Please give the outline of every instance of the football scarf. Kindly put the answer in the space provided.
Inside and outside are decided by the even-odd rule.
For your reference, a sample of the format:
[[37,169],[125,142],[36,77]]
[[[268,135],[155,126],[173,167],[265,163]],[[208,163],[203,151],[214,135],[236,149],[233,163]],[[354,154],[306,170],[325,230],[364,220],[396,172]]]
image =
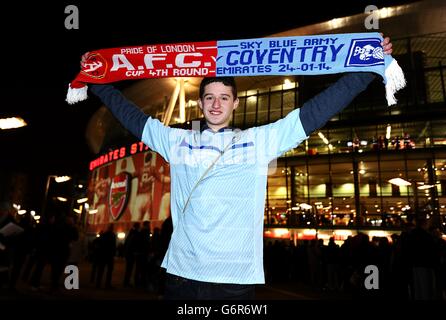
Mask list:
[[381,75],[385,86],[388,105],[396,104],[395,93],[406,85],[406,81],[402,70],[392,56],[383,54],[381,43],[383,39],[379,33],[367,33],[335,34],[325,35],[281,37],[169,44],[165,44],[103,49],[89,52],[82,64],[80,72],[69,85],[66,101],[71,104],[87,99],[87,83],[101,84],[124,80],[173,77],[265,76],[316,75],[350,72],[371,72]]

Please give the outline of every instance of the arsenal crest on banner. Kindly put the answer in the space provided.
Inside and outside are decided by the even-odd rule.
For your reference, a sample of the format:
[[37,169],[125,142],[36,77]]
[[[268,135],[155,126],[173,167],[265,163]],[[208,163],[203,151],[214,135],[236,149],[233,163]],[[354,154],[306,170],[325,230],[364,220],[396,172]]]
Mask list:
[[118,220],[124,211],[127,205],[130,195],[130,186],[131,174],[123,172],[113,178],[111,183],[109,197],[109,208],[110,214],[114,220]]
[[94,53],[89,55],[88,56],[85,62],[84,60],[82,63],[83,70],[82,68],[81,72],[82,74],[90,77],[94,79],[100,79],[104,78],[108,70],[107,63],[107,61],[103,58],[101,54],[97,53]]

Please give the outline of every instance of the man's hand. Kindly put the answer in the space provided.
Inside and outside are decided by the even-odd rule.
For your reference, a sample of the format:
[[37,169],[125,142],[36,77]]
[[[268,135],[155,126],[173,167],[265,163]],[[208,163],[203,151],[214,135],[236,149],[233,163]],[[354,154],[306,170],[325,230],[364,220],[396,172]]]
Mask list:
[[381,34],[384,38],[381,44],[383,48],[383,53],[385,54],[389,54],[389,56],[392,52],[392,44],[389,37],[384,37],[382,33]]

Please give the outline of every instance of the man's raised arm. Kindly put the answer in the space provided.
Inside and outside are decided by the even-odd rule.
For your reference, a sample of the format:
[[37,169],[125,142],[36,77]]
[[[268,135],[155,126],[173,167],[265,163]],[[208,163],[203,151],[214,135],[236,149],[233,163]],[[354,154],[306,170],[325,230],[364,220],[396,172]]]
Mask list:
[[350,104],[353,99],[361,92],[365,90],[370,83],[376,76],[372,73],[355,72],[344,76],[334,84],[305,103],[300,109],[300,119],[306,135],[308,136],[314,131],[324,126],[326,122],[343,109]]
[[133,103],[125,98],[120,91],[109,85],[91,85],[90,88],[93,93],[96,94],[123,126],[150,148],[152,150],[158,153],[168,162],[170,162],[171,151],[171,147],[177,144],[184,134],[185,130],[173,128],[165,126],[157,119],[152,118],[144,113]]
[[273,123],[258,128],[265,130],[265,141],[268,148],[266,148],[266,157],[270,160],[279,156],[284,152],[296,147],[304,140],[309,137],[313,131],[323,126],[330,118],[348,105],[361,91],[365,90],[368,85],[375,77],[373,73],[353,73],[344,76],[334,84],[305,103],[302,107],[291,112],[285,117]]
[[109,85],[99,85],[91,84],[90,89],[95,95],[99,97],[112,113],[120,122],[123,126],[139,139],[142,140],[143,130],[149,116],[145,114],[133,103],[125,98],[120,91]]
[[[314,131],[324,126],[328,120],[348,105],[360,93],[366,89],[375,76],[373,73],[355,72],[344,76],[334,84],[304,104],[300,109],[300,117],[301,123],[306,135],[308,136]],[[383,39],[381,43],[384,55],[390,55],[393,51],[392,47],[393,47],[389,37],[384,37],[382,33]]]

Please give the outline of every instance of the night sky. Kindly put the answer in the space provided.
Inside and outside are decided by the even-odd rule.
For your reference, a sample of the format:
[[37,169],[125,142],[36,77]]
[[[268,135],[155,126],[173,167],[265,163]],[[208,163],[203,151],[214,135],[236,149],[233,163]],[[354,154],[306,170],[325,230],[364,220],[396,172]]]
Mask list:
[[[260,1],[252,1],[252,6],[239,1],[213,1],[211,5],[195,1],[162,1],[157,3],[150,1],[94,2],[65,1],[45,3],[41,1],[28,4],[11,1],[16,4],[1,5],[3,15],[0,24],[2,46],[1,50],[3,78],[0,117],[21,116],[29,123],[28,127],[0,132],[1,164],[3,170],[24,171],[30,173],[58,174],[65,173],[86,172],[89,160],[95,157],[88,149],[85,138],[85,130],[88,120],[101,104],[95,97],[70,107],[65,101],[67,85],[77,75],[81,55],[85,52],[101,48],[175,42],[235,39],[257,37],[335,18],[363,12],[365,7],[373,1],[361,2],[355,0],[353,6],[347,6],[345,1],[332,2],[328,5],[310,1],[303,7],[296,1],[289,1],[289,6],[271,7]],[[79,30],[66,30],[64,24],[66,16],[63,9],[71,4],[78,6],[80,19]],[[386,5],[405,3],[414,1],[386,1]],[[385,1],[374,1],[377,7],[382,8]]]

